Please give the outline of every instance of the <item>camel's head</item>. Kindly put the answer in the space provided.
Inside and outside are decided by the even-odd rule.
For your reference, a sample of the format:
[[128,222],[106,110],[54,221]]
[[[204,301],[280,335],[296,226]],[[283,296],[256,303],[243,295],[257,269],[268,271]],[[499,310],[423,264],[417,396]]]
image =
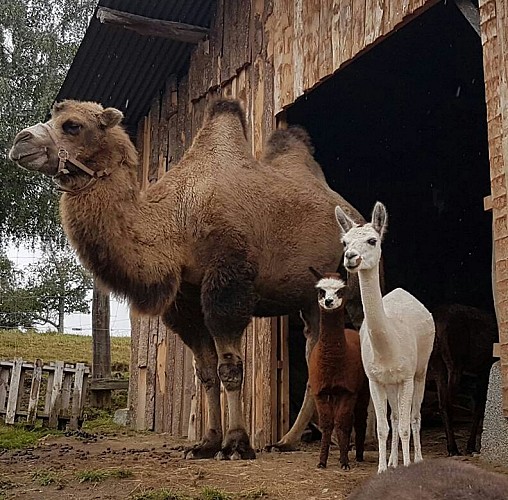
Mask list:
[[318,301],[319,305],[323,310],[328,311],[342,309],[345,307],[349,293],[349,290],[345,282],[338,273],[331,273],[321,274],[313,268],[309,268],[318,281],[315,286],[318,292]]
[[[89,102],[80,102],[67,100],[54,105],[51,118],[48,122],[34,125],[23,130],[16,135],[13,145],[9,153],[9,158],[20,166],[28,170],[40,172],[53,177],[57,175],[59,164],[59,151],[65,150],[70,157],[78,160],[92,171],[99,170],[104,162],[97,162],[97,157],[108,150],[106,146],[108,135],[121,121],[123,116],[120,111],[114,108],[103,108],[100,104]],[[69,165],[68,170],[77,170],[75,166]]]
[[344,265],[349,272],[354,273],[364,269],[372,269],[378,265],[381,257],[381,242],[387,227],[387,222],[388,218],[385,206],[381,203],[377,202],[373,209],[371,222],[361,226],[354,223],[344,212],[338,205],[335,210],[337,222],[343,233],[342,240],[344,247]]

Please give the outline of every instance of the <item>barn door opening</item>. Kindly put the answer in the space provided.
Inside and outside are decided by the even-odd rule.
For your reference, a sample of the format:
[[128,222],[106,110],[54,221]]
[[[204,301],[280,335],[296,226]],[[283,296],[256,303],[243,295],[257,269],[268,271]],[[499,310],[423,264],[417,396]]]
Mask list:
[[[491,215],[483,210],[483,198],[490,193],[489,162],[481,38],[452,1],[436,5],[363,55],[296,102],[286,113],[287,124],[301,124],[309,131],[316,149],[316,158],[322,166],[330,186],[346,198],[368,219],[376,200],[384,201],[389,213],[389,230],[383,246],[387,291],[400,286],[411,292],[430,309],[442,304],[459,303],[493,311],[491,280]],[[296,408],[302,396],[303,344],[297,336],[301,327],[293,317],[289,347],[291,398]]]

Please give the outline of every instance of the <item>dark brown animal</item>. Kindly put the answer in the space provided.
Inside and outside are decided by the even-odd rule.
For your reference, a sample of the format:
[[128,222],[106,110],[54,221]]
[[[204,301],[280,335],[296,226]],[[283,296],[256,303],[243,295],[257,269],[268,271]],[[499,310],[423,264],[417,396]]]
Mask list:
[[487,471],[473,465],[452,458],[441,458],[428,460],[393,469],[371,477],[348,497],[348,500],[375,500],[379,499],[404,500],[504,500],[508,497],[508,476]]
[[474,307],[456,304],[439,307],[433,313],[436,329],[434,347],[429,364],[429,377],[436,381],[440,410],[445,428],[449,456],[461,455],[456,443],[453,426],[454,405],[461,378],[464,372],[476,375],[476,390],[474,396],[474,406],[471,430],[466,449],[467,453],[478,451],[477,442],[477,434],[484,416],[490,369],[496,358],[493,357],[493,344],[498,341],[498,332],[496,319],[494,315]]
[[[265,160],[258,161],[253,158],[246,134],[245,114],[237,100],[218,99],[209,106],[204,123],[183,159],[145,192],[141,192],[137,180],[138,162],[136,150],[121,126],[122,112],[95,103],[68,101],[56,104],[49,122],[24,129],[16,137],[9,157],[20,166],[52,176],[63,192],[60,205],[64,229],[84,265],[113,291],[128,298],[132,306],[143,313],[162,316],[164,323],[179,335],[194,353],[197,375],[204,386],[208,402],[208,429],[201,443],[187,451],[186,457],[255,458],[246,430],[240,394],[243,378],[242,334],[252,316],[274,316],[301,311],[307,327],[309,353],[318,336],[319,316],[312,278],[307,270],[311,264],[328,271],[336,270],[341,260],[340,232],[333,221],[335,204],[340,204],[358,223],[364,220],[351,206],[329,188],[309,166],[315,166],[310,149],[299,133],[279,132],[269,141]],[[298,440],[314,410],[313,398],[307,396],[297,422],[282,444],[290,448]],[[220,381],[226,390],[229,413],[229,429],[223,437],[220,404]]]
[[356,461],[363,461],[364,447],[369,399],[369,391],[368,380],[362,365],[359,334],[356,330],[345,329],[345,315],[344,308],[350,291],[338,273],[326,273],[322,275],[311,268],[318,281],[316,286],[320,311],[320,324],[319,339],[310,355],[309,364],[309,383],[316,403],[322,435],[319,468],[326,468],[332,433],[335,427],[339,443],[341,468],[345,470],[350,469],[348,453],[353,423],[355,430]]

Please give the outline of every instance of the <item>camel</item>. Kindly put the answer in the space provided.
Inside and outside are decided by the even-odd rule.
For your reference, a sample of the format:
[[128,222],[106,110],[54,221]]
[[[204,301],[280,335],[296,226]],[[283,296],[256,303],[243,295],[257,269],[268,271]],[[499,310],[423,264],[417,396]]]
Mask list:
[[427,367],[433,346],[435,331],[433,319],[429,311],[415,298],[405,290],[398,288],[382,297],[379,278],[379,264],[381,257],[381,243],[387,227],[387,211],[382,203],[376,202],[370,223],[358,226],[338,205],[336,209],[336,219],[344,234],[342,241],[344,245],[344,265],[349,273],[358,273],[365,318],[360,330],[362,360],[369,382],[371,395],[376,414],[379,454],[378,473],[386,471],[386,442],[389,430],[387,419],[387,400],[391,409],[392,435],[392,447],[388,465],[396,467],[398,463],[398,433],[402,442],[403,462],[406,467],[410,462],[409,447],[410,427],[412,431],[414,448],[414,462],[423,460],[420,443],[421,407],[424,394]]
[[[202,127],[182,160],[143,193],[137,181],[138,161],[136,149],[121,125],[122,111],[95,103],[67,100],[54,105],[50,121],[24,129],[16,135],[9,157],[19,166],[51,176],[61,192],[60,207],[62,223],[67,236],[83,264],[111,291],[128,299],[132,308],[142,314],[160,315],[167,326],[179,335],[194,354],[196,374],[204,387],[208,403],[208,428],[201,442],[185,451],[186,458],[253,459],[255,454],[246,431],[241,398],[243,363],[240,347],[243,332],[253,316],[268,317],[300,311],[306,323],[307,343],[309,353],[318,336],[319,312],[315,298],[314,283],[308,269],[311,264],[325,271],[335,271],[341,262],[340,233],[333,221],[334,205],[339,204],[357,223],[363,220],[356,210],[327,186],[306,142],[302,140],[302,131],[279,131],[270,138],[263,161],[254,160],[249,146],[245,115],[239,101],[220,97],[209,105]],[[290,448],[300,436],[315,410],[314,400],[308,394],[296,423],[281,443]],[[229,415],[229,427],[223,435],[220,408],[220,382],[226,391]]]

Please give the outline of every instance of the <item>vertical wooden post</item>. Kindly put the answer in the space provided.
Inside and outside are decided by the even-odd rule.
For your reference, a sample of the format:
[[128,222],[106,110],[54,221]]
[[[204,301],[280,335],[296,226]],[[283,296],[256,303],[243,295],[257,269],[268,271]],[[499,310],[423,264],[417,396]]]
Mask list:
[[36,419],[40,391],[40,387],[42,379],[42,368],[43,364],[41,359],[36,359],[34,366],[32,378],[31,388],[27,416],[27,424],[34,424]]
[[5,424],[13,424],[15,421],[16,412],[16,408],[18,401],[18,392],[20,388],[21,374],[23,360],[20,358],[16,358],[13,364],[11,373],[11,377],[9,387],[9,394],[7,404],[5,420]]
[[[111,359],[110,336],[110,305],[109,294],[102,291],[96,279],[94,281],[92,311],[92,330],[93,348],[92,379],[107,378],[111,378]],[[111,406],[111,391],[103,390],[105,391],[92,391],[91,400],[91,405],[100,408],[106,408]]]

